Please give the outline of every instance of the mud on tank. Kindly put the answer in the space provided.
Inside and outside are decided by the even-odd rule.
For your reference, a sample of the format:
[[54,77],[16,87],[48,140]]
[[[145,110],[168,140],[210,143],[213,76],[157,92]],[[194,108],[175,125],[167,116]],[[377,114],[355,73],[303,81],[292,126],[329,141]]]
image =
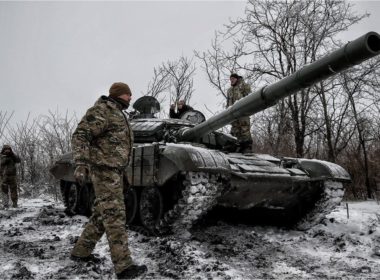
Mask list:
[[[243,219],[247,222],[264,221],[273,218],[283,223],[295,225],[300,229],[306,229],[318,223],[339,204],[344,194],[344,183],[350,182],[350,176],[340,165],[320,160],[296,158],[279,158],[263,154],[243,154],[233,152],[238,144],[235,137],[216,131],[239,117],[252,115],[274,105],[279,100],[379,54],[380,50],[380,36],[374,32],[369,32],[334,52],[297,71],[292,75],[259,90],[236,102],[233,106],[205,121],[203,115],[197,111],[188,113],[183,119],[162,119],[154,118],[154,114],[160,109],[159,103],[152,97],[144,97],[135,102],[134,107],[139,113],[129,118],[135,137],[131,163],[126,172],[129,184],[125,186],[127,225],[141,225],[154,234],[161,234],[190,228],[201,216],[213,209],[213,214],[229,217],[235,220]],[[78,186],[74,179],[74,163],[70,153],[62,156],[52,168],[51,172],[60,182],[67,213],[90,215],[94,194],[90,181],[84,186]]]

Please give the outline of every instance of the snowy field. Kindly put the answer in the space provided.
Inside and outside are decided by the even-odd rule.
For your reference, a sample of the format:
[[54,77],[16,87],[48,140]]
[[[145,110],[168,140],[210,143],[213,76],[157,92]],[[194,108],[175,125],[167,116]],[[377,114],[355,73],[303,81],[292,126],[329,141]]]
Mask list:
[[[373,201],[366,202],[349,202],[349,219],[345,203],[328,216],[323,223],[305,232],[270,227],[239,225],[232,225],[221,222],[207,225],[197,226],[192,230],[190,239],[185,240],[175,236],[161,238],[155,237],[148,237],[130,230],[130,246],[135,262],[147,264],[149,270],[143,279],[308,279],[379,279],[380,271],[380,205]],[[87,218],[78,216],[71,218],[64,216],[62,204],[56,204],[52,199],[20,200],[20,209],[0,210],[0,279],[115,279],[105,237],[103,237],[94,252],[100,257],[96,263],[79,264],[69,260],[69,253]]]

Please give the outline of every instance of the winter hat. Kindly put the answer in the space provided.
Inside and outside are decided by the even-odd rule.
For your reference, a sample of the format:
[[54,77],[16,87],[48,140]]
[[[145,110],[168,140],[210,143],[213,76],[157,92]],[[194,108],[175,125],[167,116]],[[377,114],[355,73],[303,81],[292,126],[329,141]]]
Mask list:
[[234,78],[239,79],[243,77],[238,75],[239,74],[233,73],[230,75],[230,78]]
[[2,153],[6,150],[8,149],[12,151],[12,149],[10,145],[4,144],[6,145],[3,145],[1,152]]
[[131,91],[128,85],[124,83],[120,82],[115,82],[117,83],[113,83],[109,90],[109,96],[115,98],[120,96],[124,94],[132,95]]

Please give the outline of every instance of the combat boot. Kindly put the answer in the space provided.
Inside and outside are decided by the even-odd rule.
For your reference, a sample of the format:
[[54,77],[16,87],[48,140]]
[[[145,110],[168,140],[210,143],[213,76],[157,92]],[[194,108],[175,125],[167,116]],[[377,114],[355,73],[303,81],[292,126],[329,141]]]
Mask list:
[[80,257],[72,255],[70,255],[70,259],[73,261],[78,262],[88,262],[99,263],[101,261],[100,258],[92,254],[88,255],[90,256],[84,257]]
[[141,275],[147,271],[147,267],[144,265],[140,265],[132,264],[120,273],[116,274],[118,279],[132,279],[137,277]]

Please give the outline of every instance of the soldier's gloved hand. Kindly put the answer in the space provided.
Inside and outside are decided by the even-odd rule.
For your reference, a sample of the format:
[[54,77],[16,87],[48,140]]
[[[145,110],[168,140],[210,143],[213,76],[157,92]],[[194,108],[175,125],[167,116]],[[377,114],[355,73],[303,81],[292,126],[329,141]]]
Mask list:
[[88,182],[89,174],[89,170],[88,166],[84,165],[77,165],[77,166],[74,172],[74,176],[76,180],[80,185],[84,185],[87,180]]

